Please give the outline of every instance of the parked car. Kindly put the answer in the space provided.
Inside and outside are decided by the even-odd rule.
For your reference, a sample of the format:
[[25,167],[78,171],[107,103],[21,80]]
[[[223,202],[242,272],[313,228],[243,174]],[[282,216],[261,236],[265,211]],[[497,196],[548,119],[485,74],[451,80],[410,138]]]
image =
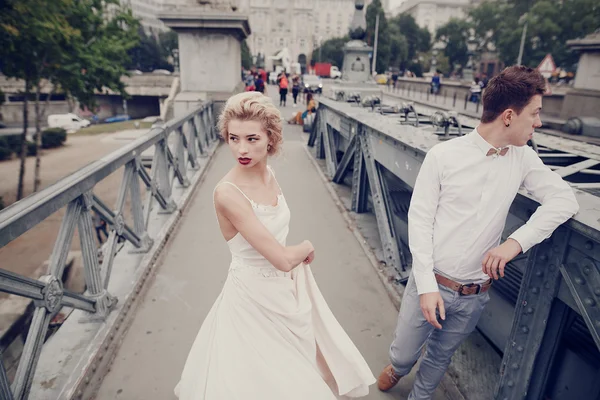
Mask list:
[[47,119],[49,129],[50,128],[62,128],[69,132],[73,132],[90,125],[90,121],[82,118],[72,113],[68,113],[66,114],[59,114],[49,115]]
[[312,75],[307,74],[303,75],[302,80],[304,87],[304,91],[308,93],[308,92],[313,93],[322,93],[323,84],[322,83],[321,78],[315,75]]
[[104,119],[104,123],[108,123],[121,122],[131,120],[131,117],[128,115],[118,115]]

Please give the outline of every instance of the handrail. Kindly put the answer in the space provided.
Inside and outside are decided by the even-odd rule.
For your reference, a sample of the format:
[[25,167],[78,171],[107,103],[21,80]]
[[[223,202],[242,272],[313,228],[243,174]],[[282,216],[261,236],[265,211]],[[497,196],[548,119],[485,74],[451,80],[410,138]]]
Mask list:
[[[105,320],[118,300],[107,290],[115,257],[120,249],[119,242],[126,240],[132,244],[136,252],[144,253],[149,251],[154,242],[148,233],[148,222],[153,204],[158,203],[164,213],[175,212],[176,206],[171,196],[176,180],[183,188],[190,185],[190,177],[199,167],[199,157],[206,155],[209,147],[217,138],[211,102],[207,102],[183,117],[156,128],[122,148],[84,167],[45,189],[29,196],[0,212],[0,246],[4,246],[43,221],[59,209],[67,207],[50,259],[47,274],[37,279],[0,269],[0,292],[10,293],[32,299],[35,307],[31,324],[13,383],[10,388],[3,366],[0,362],[0,393],[2,399],[26,399],[30,392],[34,374],[50,322],[64,305],[88,312],[91,320]],[[86,291],[83,295],[63,289],[62,278],[75,229],[79,232],[85,279]],[[111,209],[93,191],[95,185],[124,166],[124,175],[119,189],[115,208]],[[100,263],[91,211],[97,213],[110,227],[108,238],[101,248],[103,258]],[[152,147],[154,151],[150,172],[142,164],[142,153]],[[128,198],[131,207],[132,227],[125,221],[125,206]],[[147,188],[146,199],[142,200],[141,183]]]

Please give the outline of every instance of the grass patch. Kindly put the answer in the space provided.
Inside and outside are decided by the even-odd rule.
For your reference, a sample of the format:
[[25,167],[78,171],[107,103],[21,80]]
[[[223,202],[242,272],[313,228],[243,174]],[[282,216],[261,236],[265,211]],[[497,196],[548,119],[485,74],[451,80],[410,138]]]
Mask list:
[[87,127],[81,129],[73,134],[80,135],[93,135],[110,133],[114,133],[120,131],[132,129],[136,129],[134,124],[136,121],[139,122],[139,129],[147,129],[151,128],[152,124],[151,122],[142,122],[142,120],[131,120],[127,121],[112,123],[91,125]]

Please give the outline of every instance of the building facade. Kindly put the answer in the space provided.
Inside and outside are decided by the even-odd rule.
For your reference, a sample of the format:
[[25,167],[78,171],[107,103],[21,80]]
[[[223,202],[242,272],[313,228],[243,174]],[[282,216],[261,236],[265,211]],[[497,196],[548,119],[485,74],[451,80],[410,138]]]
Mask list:
[[465,18],[469,9],[474,2],[471,0],[404,0],[401,4],[391,9],[390,14],[392,17],[403,13],[411,14],[419,27],[428,29],[430,33],[434,36],[438,28],[446,23],[452,18]]
[[[332,38],[345,36],[348,32],[350,23],[354,14],[354,0],[240,0],[239,4],[241,12],[249,16],[252,33],[246,40],[253,56],[263,55],[265,62],[265,69],[270,70],[274,67],[269,58],[285,48],[289,51],[292,61],[307,65],[310,61],[313,50],[318,48],[319,44]],[[372,1],[367,0],[366,5]]]

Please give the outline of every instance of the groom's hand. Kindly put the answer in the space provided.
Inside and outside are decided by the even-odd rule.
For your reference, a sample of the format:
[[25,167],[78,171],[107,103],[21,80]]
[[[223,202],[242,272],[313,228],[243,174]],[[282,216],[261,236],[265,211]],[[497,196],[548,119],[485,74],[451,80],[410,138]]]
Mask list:
[[506,264],[519,254],[522,250],[521,246],[516,240],[509,238],[503,243],[487,252],[482,262],[482,271],[491,278],[497,280],[501,277],[504,277],[504,271]]
[[434,292],[430,293],[425,293],[420,295],[420,304],[421,310],[426,320],[433,326],[438,329],[442,328],[441,324],[437,321],[436,309],[440,308],[439,309],[440,316],[442,320],[445,320],[445,312],[444,303],[442,298],[439,292]]

